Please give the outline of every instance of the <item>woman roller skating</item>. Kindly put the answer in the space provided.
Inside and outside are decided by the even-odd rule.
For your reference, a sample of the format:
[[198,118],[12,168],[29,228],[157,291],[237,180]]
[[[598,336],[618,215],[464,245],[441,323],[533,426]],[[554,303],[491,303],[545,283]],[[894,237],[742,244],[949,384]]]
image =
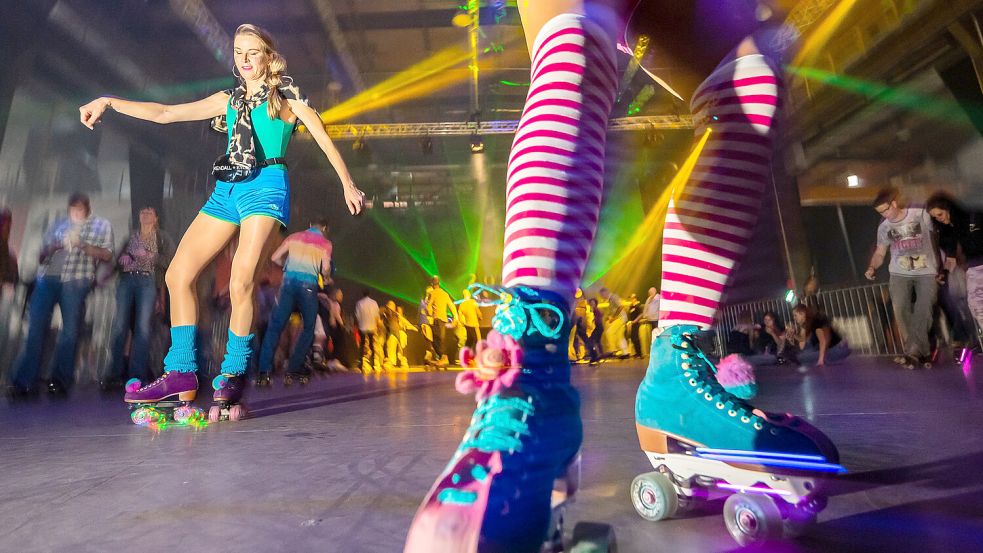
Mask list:
[[254,274],[266,241],[277,225],[286,225],[289,219],[289,182],[283,157],[298,118],[306,126],[341,179],[348,208],[353,215],[361,211],[364,195],[356,188],[341,157],[324,130],[319,117],[291,78],[285,74],[286,62],[275,50],[273,39],[264,29],[246,24],[235,30],[233,59],[237,86],[191,103],[172,105],[132,101],[103,96],[79,108],[81,123],[92,129],[108,108],[131,117],[159,123],[206,120],[224,116],[228,129],[229,142],[227,154],[216,162],[212,173],[217,177],[216,188],[186,232],[165,275],[171,301],[171,347],[164,360],[164,375],[148,385],[126,391],[125,402],[140,405],[169,401],[191,402],[197,393],[195,336],[198,317],[194,283],[201,271],[238,231],[239,239],[232,266],[230,290],[232,307],[226,352],[219,376],[213,381],[215,406],[209,416],[214,420],[223,415],[235,419],[243,414],[239,404],[245,384],[244,375],[251,352]]

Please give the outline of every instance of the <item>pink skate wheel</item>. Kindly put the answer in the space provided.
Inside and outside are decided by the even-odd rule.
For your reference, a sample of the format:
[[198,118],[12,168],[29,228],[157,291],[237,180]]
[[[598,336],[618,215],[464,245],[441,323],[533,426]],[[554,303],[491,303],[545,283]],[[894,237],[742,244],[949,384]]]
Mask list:
[[213,379],[212,384],[214,390],[219,390],[227,385],[228,379],[225,375],[220,374]]
[[173,415],[174,421],[180,424],[186,423],[191,417],[194,413],[194,408],[187,406],[180,406],[174,410]]
[[241,405],[232,405],[229,410],[229,420],[233,421],[237,421],[241,420],[244,416],[245,412]]
[[125,392],[132,393],[138,391],[141,387],[141,381],[136,378],[132,378],[126,382],[125,387]]
[[208,421],[214,423],[219,422],[221,415],[221,408],[217,405],[209,408],[208,415]]

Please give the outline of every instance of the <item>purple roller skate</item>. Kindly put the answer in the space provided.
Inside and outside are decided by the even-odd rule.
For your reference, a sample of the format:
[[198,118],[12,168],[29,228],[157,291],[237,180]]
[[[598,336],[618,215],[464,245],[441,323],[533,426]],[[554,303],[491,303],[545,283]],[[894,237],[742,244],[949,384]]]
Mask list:
[[137,425],[160,424],[171,418],[180,423],[185,422],[193,417],[195,410],[191,405],[196,396],[198,384],[195,373],[172,371],[165,373],[153,382],[143,387],[136,387],[133,382],[128,383],[124,400],[131,408],[131,420]]
[[246,411],[241,401],[246,385],[246,378],[242,375],[221,374],[213,380],[212,385],[215,391],[213,395],[213,404],[208,411],[208,418],[210,422],[217,422],[221,420],[237,421],[245,417]]

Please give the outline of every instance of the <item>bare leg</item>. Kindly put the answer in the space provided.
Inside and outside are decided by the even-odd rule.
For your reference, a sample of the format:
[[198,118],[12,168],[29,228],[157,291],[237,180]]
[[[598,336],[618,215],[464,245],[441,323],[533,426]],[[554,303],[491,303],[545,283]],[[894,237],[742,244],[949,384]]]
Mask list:
[[269,237],[278,223],[275,219],[263,216],[253,216],[242,220],[238,247],[232,262],[230,285],[230,296],[232,308],[229,330],[240,336],[249,335],[253,321],[254,307],[255,274]]
[[197,325],[198,316],[195,283],[200,273],[225,246],[239,228],[235,225],[204,214],[199,213],[185,233],[168,268],[165,278],[170,296],[170,313],[172,326]]
[[[274,219],[263,216],[253,216],[243,220],[241,224],[239,244],[232,262],[230,282],[230,297],[232,309],[225,357],[222,364],[222,375],[241,376],[246,372],[252,349],[251,341],[253,337],[251,331],[255,308],[254,296],[256,271],[270,235],[278,222]],[[216,401],[222,398],[225,391],[217,388],[215,397]]]

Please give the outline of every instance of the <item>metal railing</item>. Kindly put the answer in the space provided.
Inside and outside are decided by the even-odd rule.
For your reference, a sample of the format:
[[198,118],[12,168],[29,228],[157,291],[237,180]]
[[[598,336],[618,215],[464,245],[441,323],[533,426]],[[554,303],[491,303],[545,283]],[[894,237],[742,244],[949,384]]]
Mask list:
[[[900,355],[904,353],[904,340],[895,319],[887,283],[878,284],[821,292],[811,299],[816,307],[830,318],[833,328],[849,343],[854,355],[872,356],[885,355]],[[725,355],[728,334],[743,324],[749,322],[759,323],[766,311],[774,311],[784,324],[792,321],[792,305],[782,299],[769,299],[725,306],[720,312],[715,330],[718,351]]]

